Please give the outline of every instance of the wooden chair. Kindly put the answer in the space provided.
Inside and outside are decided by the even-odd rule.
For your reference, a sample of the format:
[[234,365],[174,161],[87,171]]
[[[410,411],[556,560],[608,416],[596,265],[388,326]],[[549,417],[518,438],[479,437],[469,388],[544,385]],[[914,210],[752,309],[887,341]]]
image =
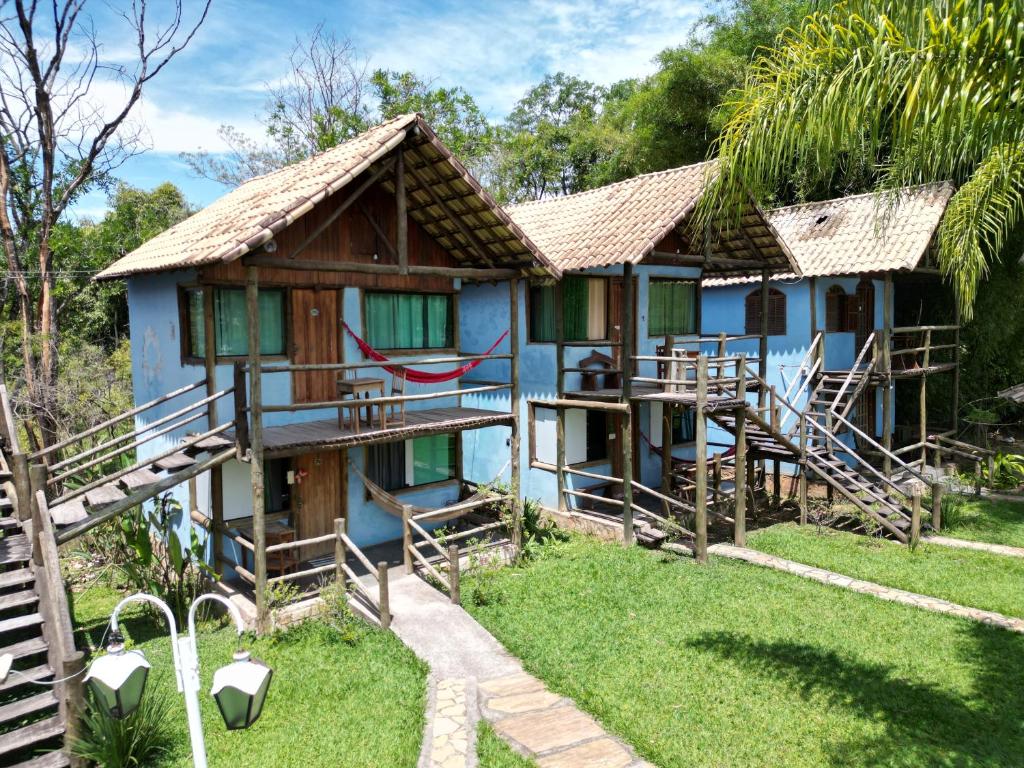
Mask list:
[[[387,403],[382,410],[382,419],[383,427],[386,428],[393,423],[401,426],[405,426],[405,401]],[[395,397],[400,396],[404,397],[405,393],[406,381],[406,377],[392,374],[390,396]]]

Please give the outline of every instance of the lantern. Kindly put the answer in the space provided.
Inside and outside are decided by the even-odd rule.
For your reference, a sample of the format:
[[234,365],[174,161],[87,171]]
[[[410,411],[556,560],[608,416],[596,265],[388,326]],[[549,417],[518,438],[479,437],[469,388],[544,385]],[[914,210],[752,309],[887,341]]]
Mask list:
[[107,654],[98,658],[91,663],[85,681],[93,693],[96,703],[108,716],[120,720],[132,714],[140,704],[151,666],[140,650],[125,651],[121,638],[115,638],[109,646]]
[[214,675],[211,693],[214,697],[222,714],[226,727],[230,730],[245,729],[255,723],[261,713],[272,677],[272,670],[261,662],[250,659],[250,654],[245,651],[239,651],[234,654],[232,663],[216,671]]

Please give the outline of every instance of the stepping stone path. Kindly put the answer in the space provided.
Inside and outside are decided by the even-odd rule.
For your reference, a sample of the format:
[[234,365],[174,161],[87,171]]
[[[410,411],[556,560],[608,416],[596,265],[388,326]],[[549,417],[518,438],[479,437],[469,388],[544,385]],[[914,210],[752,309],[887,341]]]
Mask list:
[[427,721],[419,768],[474,768],[476,764],[476,732],[478,720],[483,717],[513,749],[536,762],[540,768],[654,768],[638,758],[630,746],[605,731],[596,720],[579,710],[571,700],[548,691],[541,681],[525,672],[520,662],[466,612],[417,576],[397,576],[389,581],[393,632],[430,666]]
[[987,552],[993,554],[1015,557],[1024,558],[1024,548],[947,537],[939,536],[929,536],[922,538],[924,542],[947,547],[967,549]]
[[869,594],[881,599],[912,606],[922,609],[968,619],[1024,634],[1024,619],[1009,617],[999,613],[964,606],[945,600],[885,586],[799,563],[761,552],[728,544],[716,544],[708,548],[709,553],[732,559],[740,560],[757,565],[782,571],[825,584],[864,594]]

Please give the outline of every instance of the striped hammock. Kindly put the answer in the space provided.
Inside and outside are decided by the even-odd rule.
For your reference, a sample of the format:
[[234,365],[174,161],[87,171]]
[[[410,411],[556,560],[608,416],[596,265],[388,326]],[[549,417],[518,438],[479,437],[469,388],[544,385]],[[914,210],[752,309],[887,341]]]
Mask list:
[[[375,483],[356,466],[350,462],[352,469],[359,478],[376,504],[389,513],[397,517],[401,517],[404,504],[400,499],[385,490]],[[430,522],[445,522],[464,515],[468,510],[464,509],[457,509],[448,514],[438,515],[431,515]],[[467,499],[459,503],[460,505],[485,499],[493,493],[489,491],[478,491]],[[414,516],[427,513],[432,513],[437,510],[411,505],[411,511]],[[510,463],[509,460],[496,476],[495,481],[501,476]]]

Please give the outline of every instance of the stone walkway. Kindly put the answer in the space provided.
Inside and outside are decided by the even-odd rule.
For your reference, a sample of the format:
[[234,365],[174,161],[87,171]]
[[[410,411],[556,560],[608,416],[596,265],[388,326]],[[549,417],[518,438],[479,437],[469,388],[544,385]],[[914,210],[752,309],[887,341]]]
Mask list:
[[987,552],[989,553],[1020,558],[1024,558],[1024,548],[947,537],[939,536],[928,536],[921,539],[924,542],[952,548],[960,548]]
[[427,724],[418,768],[471,768],[476,766],[476,726],[481,717],[491,723],[498,734],[518,752],[536,761],[540,768],[653,768],[639,758],[627,744],[607,733],[594,719],[579,710],[572,701],[547,690],[541,681],[525,672],[520,662],[460,607],[418,577],[397,575],[389,581],[393,632],[430,666]]
[[967,607],[941,599],[889,587],[788,560],[754,550],[721,543],[708,548],[709,553],[789,573],[824,584],[838,587],[930,611],[968,619],[1024,634],[1024,619],[1009,617],[999,613]]

